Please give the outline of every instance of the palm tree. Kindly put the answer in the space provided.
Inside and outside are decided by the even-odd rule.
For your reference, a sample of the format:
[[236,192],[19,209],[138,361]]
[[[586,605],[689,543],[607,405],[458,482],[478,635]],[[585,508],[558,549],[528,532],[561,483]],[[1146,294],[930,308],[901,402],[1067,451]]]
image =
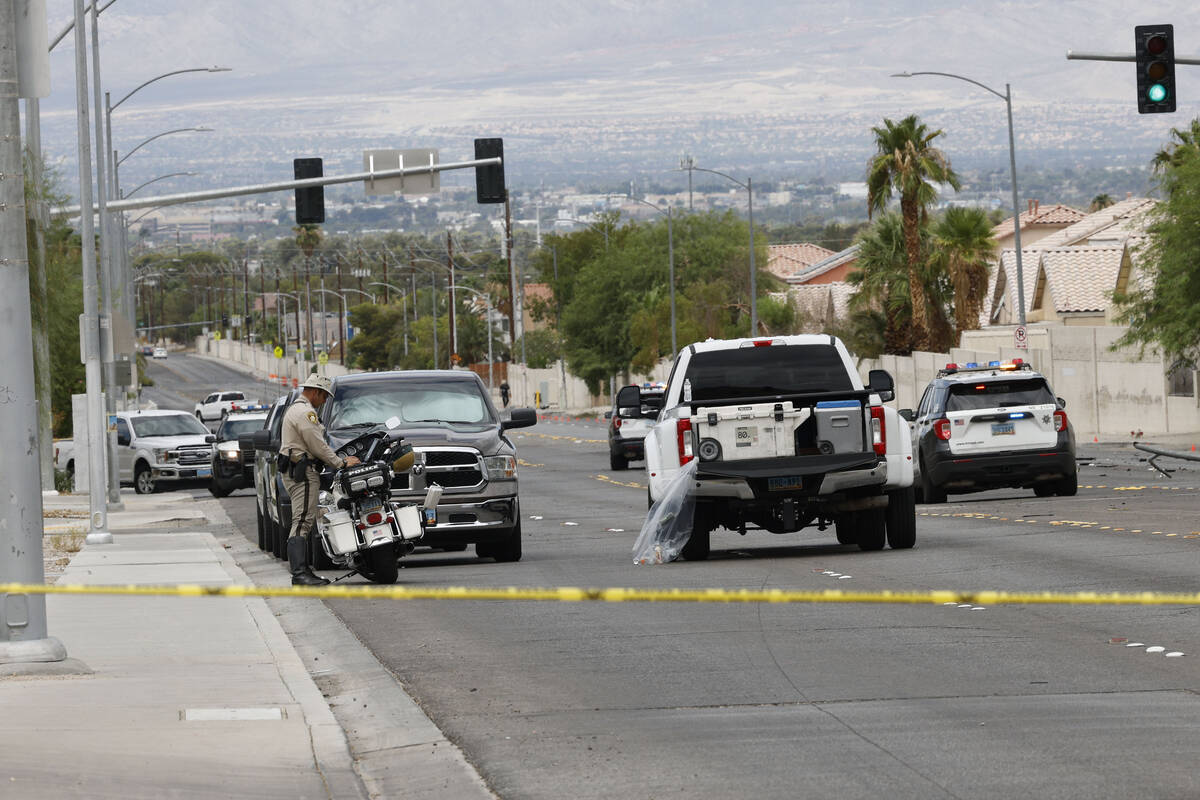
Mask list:
[[953,286],[955,326],[958,332],[980,328],[979,318],[986,294],[989,274],[989,264],[995,253],[995,241],[992,234],[992,226],[984,209],[952,207],[934,225],[932,231],[933,256],[949,275]]
[[1115,204],[1115,200],[1107,193],[1101,193],[1093,198],[1089,205],[1088,210],[1090,214],[1111,206]]
[[[882,352],[895,354],[911,352],[911,327],[912,307],[909,289],[909,276],[902,221],[898,214],[890,213],[880,217],[855,238],[859,249],[854,271],[847,276],[847,281],[858,288],[848,303],[852,319],[861,318],[853,325],[864,332],[878,328]],[[861,357],[867,354],[856,350]]]
[[1171,141],[1155,154],[1151,164],[1153,173],[1163,177],[1171,168],[1176,167],[1185,159],[1200,154],[1200,119],[1193,119],[1187,129],[1172,128],[1169,134]]
[[872,128],[878,153],[868,163],[867,175],[869,216],[875,212],[884,210],[895,192],[899,197],[908,261],[909,289],[912,307],[913,349],[927,349],[930,345],[931,319],[919,279],[921,268],[921,231],[927,223],[929,208],[938,198],[938,184],[947,184],[957,190],[961,184],[944,153],[931,145],[931,141],[942,134],[941,130],[931,131],[913,114],[897,123],[885,118],[883,126]]

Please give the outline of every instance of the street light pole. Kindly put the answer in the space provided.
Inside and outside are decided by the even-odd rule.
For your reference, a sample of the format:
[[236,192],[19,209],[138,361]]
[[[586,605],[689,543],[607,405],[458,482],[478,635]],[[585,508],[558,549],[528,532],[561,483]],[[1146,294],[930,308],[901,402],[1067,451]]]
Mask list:
[[1010,84],[1005,83],[1005,93],[1002,94],[982,83],[958,74],[931,71],[893,73],[892,77],[910,77],[924,75],[933,75],[958,79],[975,85],[1002,99],[1006,103],[1009,147],[1014,233],[1014,242],[1017,274],[1018,314],[1019,325],[1024,327],[1026,323],[1025,301],[1023,281],[1022,250],[1020,235],[1020,216],[1017,174],[1015,156],[1015,145]]

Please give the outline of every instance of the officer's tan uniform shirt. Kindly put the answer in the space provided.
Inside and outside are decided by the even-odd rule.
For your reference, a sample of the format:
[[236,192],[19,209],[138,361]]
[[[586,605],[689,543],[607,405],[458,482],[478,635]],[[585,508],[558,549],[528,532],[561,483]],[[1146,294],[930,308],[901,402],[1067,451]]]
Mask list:
[[344,460],[338,457],[325,439],[323,426],[319,421],[315,410],[307,398],[302,395],[286,411],[282,425],[281,444],[281,451],[287,453],[293,462],[306,453],[312,458],[322,461],[334,468],[341,468],[344,464]]

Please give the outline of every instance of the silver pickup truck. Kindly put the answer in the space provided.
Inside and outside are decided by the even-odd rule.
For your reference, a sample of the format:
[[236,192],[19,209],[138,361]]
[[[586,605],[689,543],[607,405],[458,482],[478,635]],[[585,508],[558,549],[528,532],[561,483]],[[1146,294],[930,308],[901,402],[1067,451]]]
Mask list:
[[156,410],[119,412],[116,421],[117,429],[120,479],[123,484],[132,483],[137,494],[153,493],[162,483],[185,480],[210,479],[212,472],[211,463],[214,437],[203,424],[187,412],[179,411]]
[[[152,493],[164,482],[210,478],[212,474],[211,464],[214,436],[194,417],[183,411],[148,410],[121,412],[116,415],[120,483],[133,485],[138,494]],[[55,468],[74,476],[76,469],[75,439],[63,438],[54,440]]]

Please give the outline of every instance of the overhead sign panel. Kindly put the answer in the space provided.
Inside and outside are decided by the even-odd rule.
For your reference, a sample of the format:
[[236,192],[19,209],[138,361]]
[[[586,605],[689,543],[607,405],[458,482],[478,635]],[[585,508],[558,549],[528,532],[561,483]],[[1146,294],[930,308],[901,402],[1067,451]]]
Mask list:
[[[439,163],[438,149],[398,149],[365,150],[363,158],[363,171],[373,174],[390,170],[420,168],[429,168]],[[387,178],[369,178],[363,182],[366,195],[417,194],[427,194],[440,192],[440,172],[430,171]]]

